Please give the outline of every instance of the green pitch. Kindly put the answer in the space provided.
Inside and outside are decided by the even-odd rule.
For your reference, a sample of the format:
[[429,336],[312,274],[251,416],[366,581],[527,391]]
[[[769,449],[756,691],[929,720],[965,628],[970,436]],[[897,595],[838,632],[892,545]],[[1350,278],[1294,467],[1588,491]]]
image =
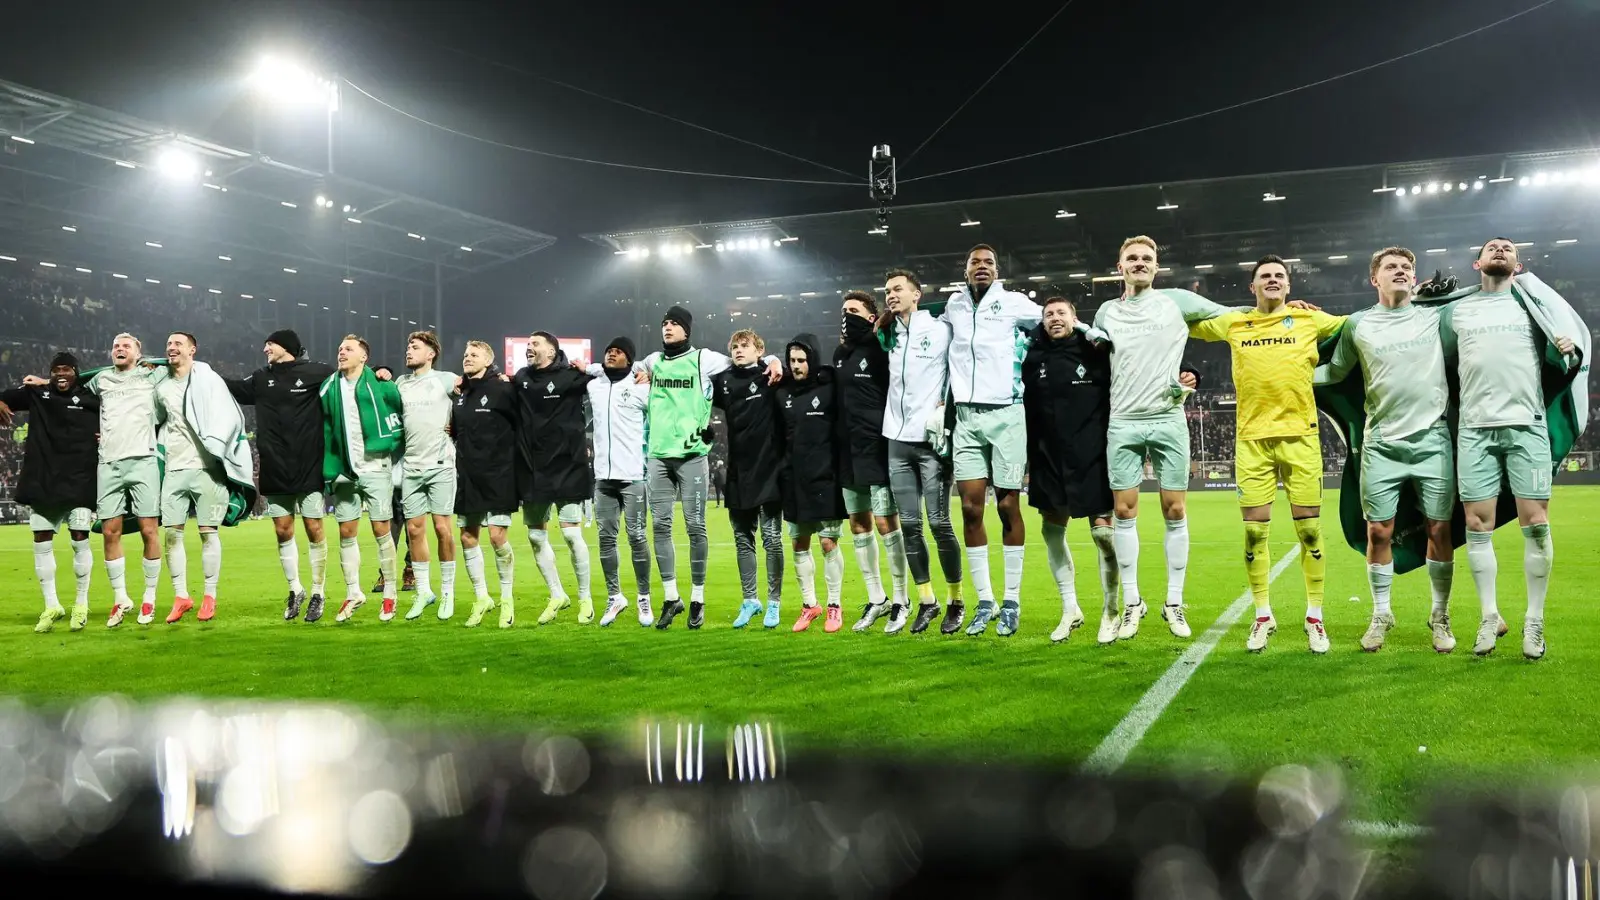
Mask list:
[[[380,623],[375,595],[352,624],[331,621],[344,590],[332,547],[327,617],[315,626],[281,621],[284,587],[268,522],[228,530],[217,620],[161,625],[172,591],[163,572],[156,625],[103,627],[110,600],[96,536],[91,625],[83,632],[32,633],[41,605],[25,528],[0,528],[0,692],[60,705],[97,693],[350,701],[393,718],[508,730],[530,725],[631,736],[646,717],[689,718],[719,734],[727,724],[765,717],[785,728],[789,745],[974,762],[1000,759],[1073,763],[1092,753],[1187,648],[1153,612],[1134,641],[1097,647],[1098,589],[1094,552],[1083,523],[1072,524],[1071,540],[1087,624],[1064,646],[1049,643],[1060,607],[1031,510],[1021,634],[1013,638],[865,633],[789,633],[800,601],[787,574],[783,628],[732,631],[739,582],[725,512],[712,507],[707,625],[702,631],[641,629],[630,611],[609,629],[576,624],[576,606],[549,627],[533,624],[546,598],[524,536],[517,532],[518,627],[463,628],[472,593],[463,568],[455,620]],[[1436,792],[1585,774],[1600,739],[1600,718],[1591,714],[1600,654],[1600,617],[1589,602],[1600,579],[1600,487],[1558,489],[1552,516],[1556,560],[1547,612],[1549,655],[1537,664],[1521,659],[1522,537],[1514,526],[1498,531],[1501,609],[1513,628],[1490,659],[1472,658],[1479,606],[1463,554],[1458,551],[1453,616],[1460,647],[1449,657],[1432,652],[1427,631],[1428,587],[1423,572],[1397,579],[1394,604],[1399,623],[1381,654],[1362,654],[1356,643],[1370,613],[1363,558],[1329,538],[1326,616],[1334,650],[1324,658],[1310,656],[1300,626],[1304,597],[1298,562],[1285,567],[1273,586],[1279,633],[1259,657],[1244,651],[1248,614],[1231,629],[1128,754],[1125,770],[1218,771],[1244,776],[1284,762],[1331,763],[1344,771],[1358,817],[1381,821],[1417,821]],[[1232,493],[1205,493],[1190,496],[1192,546],[1187,593],[1196,640],[1244,590],[1240,527]],[[1151,495],[1141,518],[1141,585],[1154,606],[1165,593],[1162,527]],[[849,545],[845,544],[847,626],[865,598]],[[1272,544],[1275,561],[1294,546],[1286,508],[1278,509]],[[58,584],[67,605],[72,599],[70,554],[58,538]],[[190,530],[190,589],[201,588],[199,542]],[[375,577],[376,552],[364,534],[364,589]],[[991,526],[994,584],[1002,574],[997,527]],[[557,561],[571,592],[572,574],[564,545],[557,541]],[[605,604],[597,549],[592,554],[597,606]],[[130,559],[129,585],[138,599],[139,565]],[[679,542],[679,570],[687,583],[687,546]],[[632,588],[624,549],[624,589]]]

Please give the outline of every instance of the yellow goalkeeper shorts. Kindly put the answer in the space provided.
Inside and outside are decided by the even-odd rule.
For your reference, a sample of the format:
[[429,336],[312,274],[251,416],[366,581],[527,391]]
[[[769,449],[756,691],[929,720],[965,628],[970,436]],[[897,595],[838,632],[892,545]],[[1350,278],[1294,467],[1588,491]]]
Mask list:
[[1236,441],[1235,467],[1238,498],[1242,509],[1273,504],[1280,481],[1284,484],[1290,503],[1297,506],[1316,507],[1322,504],[1323,463],[1319,435]]

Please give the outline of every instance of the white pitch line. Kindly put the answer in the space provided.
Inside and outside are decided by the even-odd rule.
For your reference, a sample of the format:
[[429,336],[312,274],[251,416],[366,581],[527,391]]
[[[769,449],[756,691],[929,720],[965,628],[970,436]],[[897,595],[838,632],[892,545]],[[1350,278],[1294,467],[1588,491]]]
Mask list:
[[[1119,769],[1155,722],[1231,627],[1236,624],[1253,605],[1253,596],[1247,588],[1217,619],[1161,676],[1091,754],[1083,766],[1086,771],[1109,774]],[[1273,567],[1269,576],[1269,585],[1299,556],[1300,548],[1297,542]]]
[[1432,828],[1409,823],[1351,820],[1344,823],[1345,830],[1357,837],[1387,840],[1402,839],[1414,839],[1431,834]]

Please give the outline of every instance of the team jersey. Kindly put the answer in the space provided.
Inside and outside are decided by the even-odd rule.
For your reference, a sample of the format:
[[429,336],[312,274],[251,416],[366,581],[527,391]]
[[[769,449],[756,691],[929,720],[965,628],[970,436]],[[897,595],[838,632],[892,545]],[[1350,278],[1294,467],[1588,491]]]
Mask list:
[[1534,339],[1532,321],[1510,292],[1479,292],[1452,303],[1445,318],[1446,341],[1453,332],[1460,376],[1460,427],[1473,428],[1534,425],[1544,422],[1544,406],[1540,381],[1540,360]]
[[1318,433],[1317,412],[1313,395],[1313,376],[1318,357],[1318,341],[1335,334],[1343,327],[1346,318],[1284,306],[1271,313],[1263,313],[1254,308],[1229,312],[1189,326],[1190,335],[1212,342],[1224,341],[1230,344],[1234,382],[1237,396],[1237,440],[1246,441],[1310,435]]
[[975,301],[971,295],[972,285],[964,285],[952,295],[939,319],[951,327],[947,354],[949,386],[954,402],[987,405],[1015,405],[1022,401],[1021,361],[1028,348],[1024,330],[1036,326],[1042,318],[1042,308],[1024,294],[993,284]]
[[405,444],[403,460],[407,470],[415,474],[455,467],[455,446],[447,431],[452,416],[454,387],[457,376],[448,372],[432,370],[424,374],[408,373],[397,378],[395,382],[403,403]]
[[1179,417],[1187,392],[1180,388],[1178,381],[1187,334],[1187,324],[1225,313],[1227,309],[1185,289],[1152,289],[1100,305],[1093,325],[1108,334],[1113,344],[1110,412],[1112,419],[1143,419]]
[[153,373],[137,365],[126,370],[119,370],[113,367],[100,370],[89,379],[85,386],[101,398],[101,432],[99,453],[101,462],[111,462],[123,459],[155,456],[157,446],[156,433],[157,411]]
[[156,387],[156,395],[161,406],[162,422],[160,434],[164,455],[164,463],[166,471],[186,471],[206,468],[205,453],[184,414],[184,399],[188,384],[186,375],[184,378],[169,377],[161,380]]
[[1409,304],[1393,308],[1378,305],[1355,313],[1346,321],[1345,332],[1328,364],[1334,381],[1340,380],[1359,361],[1363,372],[1366,417],[1365,438],[1392,441],[1401,440],[1433,427],[1447,412],[1448,394],[1443,347],[1440,336],[1440,309]]

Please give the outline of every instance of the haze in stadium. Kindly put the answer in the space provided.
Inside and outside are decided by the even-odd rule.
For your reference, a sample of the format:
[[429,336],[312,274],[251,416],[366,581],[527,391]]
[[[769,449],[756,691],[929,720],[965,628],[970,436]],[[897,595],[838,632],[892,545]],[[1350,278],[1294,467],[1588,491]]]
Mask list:
[[[446,830],[482,837],[481,889],[553,897],[738,892],[871,895],[973,884],[1118,896],[1508,896],[1592,896],[1600,887],[1592,691],[1600,630],[1587,602],[1600,568],[1600,452],[1588,360],[1600,326],[1599,2],[1115,6],[1075,2],[902,10],[854,6],[540,7],[537,16],[492,3],[173,3],[48,3],[8,20],[0,77],[0,650],[0,861],[77,863],[161,838],[183,848],[152,874],[294,891],[396,893],[435,869]],[[745,787],[788,780],[783,798]]]

